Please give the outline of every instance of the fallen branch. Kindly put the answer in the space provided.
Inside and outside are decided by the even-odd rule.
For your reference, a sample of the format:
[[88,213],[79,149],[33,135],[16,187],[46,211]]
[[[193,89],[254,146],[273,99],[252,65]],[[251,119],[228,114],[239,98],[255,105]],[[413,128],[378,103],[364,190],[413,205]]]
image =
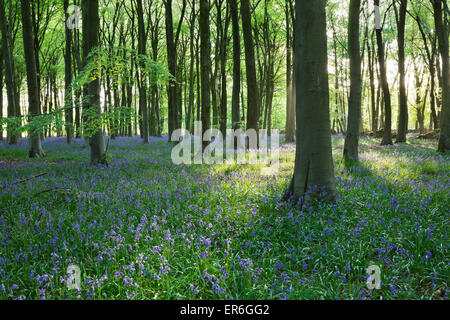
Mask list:
[[[43,173],[36,175],[19,181],[12,183],[10,186],[16,185],[30,180],[38,178],[42,176],[47,175],[47,173]],[[6,187],[7,186],[2,186],[2,188]]]
[[62,190],[66,191],[70,191],[70,189],[68,188],[64,188],[56,187],[54,188],[43,190],[37,193],[33,196],[34,198],[42,194],[54,191]]

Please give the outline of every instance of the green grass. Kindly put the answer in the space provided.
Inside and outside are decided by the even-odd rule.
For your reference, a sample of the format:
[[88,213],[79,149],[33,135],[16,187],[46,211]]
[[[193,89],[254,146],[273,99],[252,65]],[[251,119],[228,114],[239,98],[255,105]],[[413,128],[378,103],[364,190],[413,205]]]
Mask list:
[[[302,209],[280,200],[292,174],[295,149],[293,145],[282,145],[279,171],[271,176],[263,176],[259,165],[204,165],[174,166],[170,159],[170,149],[166,142],[152,141],[150,146],[143,146],[138,139],[119,139],[110,145],[109,168],[88,167],[89,151],[79,140],[72,146],[66,146],[62,140],[51,139],[44,145],[49,157],[38,160],[28,160],[26,143],[15,147],[1,146],[0,159],[0,299],[57,299],[97,299],[448,299],[449,257],[448,223],[449,213],[449,156],[436,153],[435,143],[418,141],[391,147],[379,147],[379,142],[370,138],[362,138],[360,150],[361,164],[346,170],[342,161],[343,138],[333,136],[333,149],[338,195],[337,203],[307,202]],[[82,292],[68,291],[65,282],[68,264],[77,264],[82,272]],[[367,290],[366,270],[369,265],[381,267],[381,290]],[[16,183],[40,173],[48,173],[41,177]],[[442,288],[443,295],[436,293]]]

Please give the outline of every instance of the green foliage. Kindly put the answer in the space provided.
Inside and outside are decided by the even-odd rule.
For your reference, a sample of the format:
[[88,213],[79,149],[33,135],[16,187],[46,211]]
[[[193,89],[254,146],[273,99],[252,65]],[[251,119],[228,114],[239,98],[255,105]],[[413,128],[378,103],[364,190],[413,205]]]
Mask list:
[[[75,94],[81,94],[84,87],[93,81],[98,79],[103,80],[109,76],[113,89],[117,89],[119,84],[128,83],[134,77],[129,72],[129,64],[135,63],[144,81],[149,81],[150,85],[154,84],[159,85],[168,83],[172,77],[165,66],[160,63],[152,61],[148,56],[138,55],[135,50],[131,50],[121,47],[114,48],[104,47],[99,47],[92,50],[87,59],[89,62],[73,81],[71,93],[65,99],[72,102]],[[49,113],[32,117],[28,115],[20,117],[10,117],[0,119],[0,129],[7,128],[13,133],[19,133],[26,132],[30,133],[41,132],[46,128],[50,127],[56,132],[64,126],[70,125],[62,120],[62,114],[74,107],[69,105],[65,105]],[[134,110],[125,106],[108,106],[108,110],[98,114],[95,107],[83,107],[83,120],[82,127],[78,129],[86,136],[90,137],[105,125],[109,124],[112,130],[119,129],[118,121],[127,119],[132,121],[136,116]],[[82,106],[87,106],[89,101],[89,96],[83,96]],[[123,53],[124,51],[128,53],[125,59]],[[51,68],[57,68],[56,65]]]

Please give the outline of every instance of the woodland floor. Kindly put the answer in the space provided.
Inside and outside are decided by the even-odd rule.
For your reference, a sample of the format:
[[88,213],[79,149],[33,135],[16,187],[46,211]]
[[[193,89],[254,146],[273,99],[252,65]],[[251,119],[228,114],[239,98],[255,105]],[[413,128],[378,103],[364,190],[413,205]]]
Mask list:
[[[68,147],[64,138],[47,138],[43,145],[48,155],[45,159],[31,160],[27,158],[27,141],[22,139],[16,147],[0,142],[0,299],[84,299],[385,299],[449,299],[449,186],[450,156],[436,153],[436,142],[411,139],[409,143],[379,148],[379,140],[364,137],[360,142],[361,165],[350,171],[345,170],[341,161],[343,138],[335,136],[332,141],[339,197],[335,204],[316,202],[306,203],[301,211],[280,200],[293,170],[294,144],[281,145],[281,168],[277,174],[270,176],[261,175],[261,166],[243,165],[205,165],[177,166],[171,163],[169,144],[161,139],[152,138],[150,146],[143,146],[139,138],[119,138],[109,144],[109,168],[93,168],[89,166],[89,151],[80,139]],[[68,264],[77,264],[81,270],[81,292],[66,289]],[[377,264],[381,269],[381,289],[369,291],[366,284],[366,268]]]

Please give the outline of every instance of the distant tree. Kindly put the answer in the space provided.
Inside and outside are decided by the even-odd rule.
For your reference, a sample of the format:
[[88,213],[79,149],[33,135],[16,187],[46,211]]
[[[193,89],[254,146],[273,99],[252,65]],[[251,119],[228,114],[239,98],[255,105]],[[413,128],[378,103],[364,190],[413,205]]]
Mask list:
[[296,141],[296,153],[294,175],[285,197],[292,196],[295,203],[304,198],[307,192],[317,187],[319,191],[310,193],[310,197],[324,197],[331,200],[335,199],[336,191],[331,142],[329,103],[329,91],[327,65],[328,65],[327,48],[326,17],[326,0],[305,0],[296,2],[295,56],[296,102],[296,120],[297,124]]

